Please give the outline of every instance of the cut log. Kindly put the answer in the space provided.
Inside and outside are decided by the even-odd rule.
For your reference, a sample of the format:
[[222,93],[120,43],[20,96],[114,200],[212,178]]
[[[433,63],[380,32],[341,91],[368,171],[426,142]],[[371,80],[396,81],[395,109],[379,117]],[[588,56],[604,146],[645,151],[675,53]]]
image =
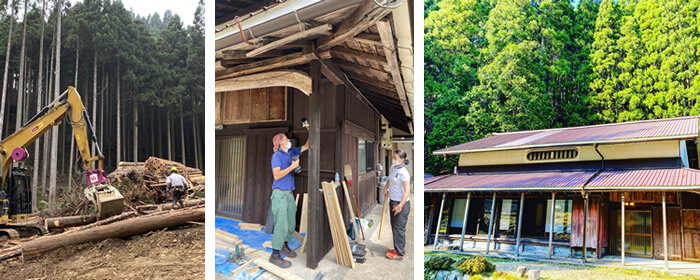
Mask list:
[[191,209],[187,209],[180,211],[173,211],[159,215],[151,215],[138,217],[88,229],[50,236],[46,236],[25,242],[19,245],[24,255],[29,256],[38,254],[63,247],[112,238],[122,238],[145,233],[158,229],[176,226],[184,224],[190,221],[200,221],[204,220],[205,214],[204,206]]
[[75,216],[61,217],[49,218],[44,221],[44,225],[47,230],[51,230],[70,227],[80,226],[96,222],[97,220],[97,216],[93,214],[91,215]]

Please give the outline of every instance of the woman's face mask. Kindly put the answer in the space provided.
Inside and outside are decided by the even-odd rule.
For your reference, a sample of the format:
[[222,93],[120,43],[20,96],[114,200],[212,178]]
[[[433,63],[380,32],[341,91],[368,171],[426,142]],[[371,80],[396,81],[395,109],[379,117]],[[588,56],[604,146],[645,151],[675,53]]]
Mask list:
[[288,141],[285,146],[287,148],[285,149],[290,149],[292,146],[291,142]]
[[400,162],[398,160],[394,159],[393,158],[392,162],[394,166],[400,165]]

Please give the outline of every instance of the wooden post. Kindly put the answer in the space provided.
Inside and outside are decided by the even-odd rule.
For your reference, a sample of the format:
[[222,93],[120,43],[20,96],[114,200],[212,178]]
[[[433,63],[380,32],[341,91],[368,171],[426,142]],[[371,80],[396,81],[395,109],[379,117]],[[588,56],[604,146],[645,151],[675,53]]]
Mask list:
[[549,239],[548,247],[549,251],[549,259],[551,259],[553,254],[553,233],[554,229],[555,209],[555,194],[556,193],[552,192],[552,197],[550,219],[550,221],[549,228],[550,226]]
[[518,219],[517,227],[516,246],[516,256],[520,256],[520,243],[521,231],[522,219],[524,203],[524,192],[521,192],[521,196],[519,208]]
[[490,243],[493,231],[493,223],[495,211],[496,199],[496,193],[494,192],[493,194],[491,210],[490,218],[489,223],[488,234],[486,248],[486,254],[490,253],[489,252],[490,247]]
[[662,191],[662,207],[663,227],[663,231],[664,253],[664,268],[667,272],[669,270],[668,263],[668,249],[667,230],[667,226],[666,197],[666,193]]
[[584,207],[583,228],[583,243],[582,258],[582,262],[585,263],[587,262],[586,258],[587,250],[587,228],[588,208],[588,193],[584,193]]
[[463,251],[463,247],[464,237],[466,229],[466,226],[468,215],[470,204],[471,192],[468,192],[468,194],[466,202],[465,211],[463,219],[463,223],[461,235],[459,250],[462,251]]
[[321,194],[319,191],[320,186],[320,126],[321,122],[320,109],[320,97],[321,67],[318,61],[310,61],[310,75],[312,79],[312,92],[309,96],[308,119],[310,125],[309,130],[308,177],[307,191],[309,196],[309,221],[315,221],[308,224],[309,228],[307,235],[308,248],[307,261],[307,268],[316,269],[320,260],[322,259],[322,239],[324,223],[320,222],[325,219],[323,212],[323,206]]
[[621,265],[624,266],[625,264],[625,193],[623,192],[621,196],[621,248]]
[[439,230],[440,228],[442,215],[446,193],[443,193],[442,198],[440,209],[439,213],[438,214],[437,226],[436,226],[434,242],[434,249],[437,249],[437,245],[439,234]]

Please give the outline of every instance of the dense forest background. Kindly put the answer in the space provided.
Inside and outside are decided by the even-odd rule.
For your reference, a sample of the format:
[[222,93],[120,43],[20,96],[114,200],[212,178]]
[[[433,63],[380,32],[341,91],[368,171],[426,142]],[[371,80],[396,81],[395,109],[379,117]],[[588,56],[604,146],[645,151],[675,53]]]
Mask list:
[[697,100],[700,89],[700,1],[636,0],[622,1],[604,0],[600,1],[584,0],[568,1],[546,0],[453,0],[429,1],[425,1],[425,55],[424,59],[425,99],[425,173],[436,174],[451,170],[454,164],[431,154],[435,150],[485,137],[491,133],[683,116],[699,114],[700,104]]
[[[0,63],[4,63],[4,78],[0,106],[0,131],[3,139],[18,129],[35,114],[70,86],[75,86],[87,108],[105,159],[106,172],[114,170],[120,161],[145,161],[150,155],[178,161],[203,170],[204,164],[204,17],[204,4],[200,1],[192,23],[183,23],[178,15],[166,10],[163,15],[137,15],[126,9],[120,1],[102,0],[67,1],[57,0],[2,0],[0,4],[4,11],[0,16]],[[33,175],[32,187],[38,189],[39,200],[47,200],[50,209],[57,191],[83,188],[85,183],[84,176],[77,173],[76,168],[79,159],[70,127],[65,122],[28,147],[30,155],[25,165]]]

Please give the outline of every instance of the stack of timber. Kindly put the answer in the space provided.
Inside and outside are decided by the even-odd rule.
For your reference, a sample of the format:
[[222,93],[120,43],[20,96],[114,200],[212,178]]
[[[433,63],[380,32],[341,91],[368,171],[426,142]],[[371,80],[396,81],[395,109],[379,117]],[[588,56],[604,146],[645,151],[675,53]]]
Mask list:
[[180,163],[155,157],[150,157],[144,162],[120,162],[118,169],[108,175],[109,180],[117,183],[118,187],[129,201],[134,202],[146,200],[152,200],[158,202],[162,202],[168,199],[169,194],[167,190],[166,181],[172,167],[176,167],[179,174],[185,177],[190,185],[190,189],[188,192],[192,196],[197,193],[202,193],[205,189],[205,177],[200,169],[188,167]]
[[35,256],[42,253],[68,246],[114,238],[123,238],[146,233],[155,230],[189,224],[201,224],[205,216],[205,207],[202,199],[188,203],[184,209],[173,209],[165,205],[158,205],[157,209],[145,212],[137,210],[127,212],[102,220],[96,220],[94,215],[62,217],[55,217],[44,220],[45,226],[51,234],[43,236],[14,240],[0,245],[0,261],[16,257]]
[[337,263],[343,265],[348,266],[354,269],[355,265],[353,258],[352,251],[346,231],[344,222],[335,186],[333,183],[327,182],[322,182],[322,186],[325,203],[332,235],[333,243],[336,255]]

